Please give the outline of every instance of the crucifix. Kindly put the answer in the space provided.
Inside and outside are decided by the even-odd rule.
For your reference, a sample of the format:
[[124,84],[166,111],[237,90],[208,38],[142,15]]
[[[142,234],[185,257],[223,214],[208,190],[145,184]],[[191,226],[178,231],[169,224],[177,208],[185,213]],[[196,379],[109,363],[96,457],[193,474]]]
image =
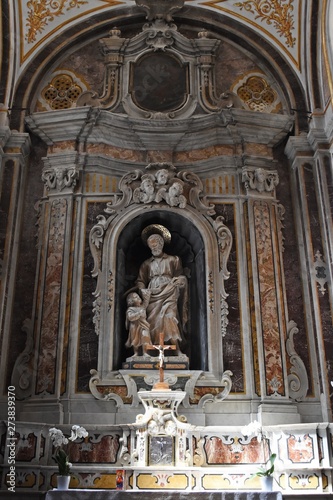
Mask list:
[[155,349],[159,351],[159,371],[160,377],[159,382],[155,383],[152,390],[170,390],[168,383],[164,381],[164,351],[169,350],[176,350],[178,346],[174,345],[164,345],[164,333],[162,332],[159,336],[159,345],[147,345],[146,349],[151,350]]

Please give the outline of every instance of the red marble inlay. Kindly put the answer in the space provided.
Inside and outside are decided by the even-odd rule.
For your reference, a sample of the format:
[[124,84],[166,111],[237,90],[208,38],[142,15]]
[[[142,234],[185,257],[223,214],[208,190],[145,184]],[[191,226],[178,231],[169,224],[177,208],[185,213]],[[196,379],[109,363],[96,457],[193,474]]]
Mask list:
[[305,435],[291,435],[288,439],[287,444],[288,454],[288,458],[294,463],[310,463],[314,458],[313,439],[307,434]]
[[117,455],[120,448],[119,435],[103,435],[99,433],[95,433],[94,435],[90,436],[81,442],[71,442],[69,445],[69,455],[72,463],[115,463],[117,460]]
[[273,245],[271,231],[271,226],[269,205],[265,202],[254,202],[254,216],[256,237],[257,259],[258,270],[262,328],[265,360],[267,395],[278,394],[285,395],[280,339],[280,333],[277,298],[276,281],[276,274],[274,266]]
[[46,272],[44,285],[45,287],[43,301],[43,313],[40,340],[36,393],[54,393],[55,388],[56,358],[59,324],[59,311],[61,295],[61,285],[63,258],[64,237],[65,233],[66,221],[67,203],[65,199],[54,201],[51,208],[51,214],[49,226],[47,254],[46,257]]
[[220,464],[234,464],[241,463],[245,464],[260,463],[266,462],[268,454],[268,445],[266,441],[259,443],[255,437],[248,441],[243,437],[227,436],[222,439],[213,435],[212,437],[206,438],[206,440],[204,448],[207,456],[207,462],[209,465]]
[[20,435],[18,432],[16,435],[17,439],[16,454],[16,460],[24,462],[31,462],[35,458],[40,458],[36,457],[37,443],[37,436],[32,433]]

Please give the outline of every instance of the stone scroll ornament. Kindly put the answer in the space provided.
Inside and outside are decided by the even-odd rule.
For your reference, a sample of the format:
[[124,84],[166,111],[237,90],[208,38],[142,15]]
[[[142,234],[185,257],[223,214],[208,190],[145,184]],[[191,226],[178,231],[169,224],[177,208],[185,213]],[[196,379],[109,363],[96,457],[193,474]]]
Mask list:
[[294,344],[294,335],[300,332],[295,322],[291,320],[288,324],[287,338],[286,343],[286,347],[287,353],[289,357],[291,367],[290,370],[290,374],[288,375],[289,389],[290,395],[294,400],[299,401],[303,400],[306,396],[308,391],[308,378],[306,368],[304,363],[296,352]]
[[[224,282],[229,276],[227,264],[232,245],[232,236],[230,231],[226,226],[222,217],[211,218],[215,213],[215,206],[209,202],[204,194],[203,184],[199,177],[192,172],[186,171],[178,172],[172,164],[166,163],[151,163],[143,170],[134,170],[124,175],[119,182],[119,192],[113,195],[112,201],[108,202],[103,214],[98,215],[97,222],[91,230],[89,238],[90,247],[94,262],[92,276],[97,278],[97,286],[93,293],[95,298],[93,307],[95,331],[98,336],[101,332],[101,322],[102,306],[101,302],[102,288],[106,283],[104,276],[108,276],[107,284],[108,312],[114,307],[112,300],[114,278],[111,273],[110,269],[102,269],[102,261],[104,238],[109,228],[117,223],[117,220],[132,209],[136,210],[141,204],[143,208],[157,208],[168,207],[182,211],[190,211],[193,215],[193,210],[201,217],[203,216],[210,225],[215,233],[218,246],[218,269],[222,308],[221,335],[225,335],[228,322],[228,309],[226,300],[228,295],[225,291]],[[98,390],[101,380],[98,373],[94,370],[90,384],[90,388],[95,397],[99,399],[115,399],[118,405],[122,404],[119,397],[114,394],[102,395]],[[224,390],[217,396],[207,395],[205,402],[212,399],[219,401],[226,398],[231,388],[231,372],[225,372],[221,384]],[[136,389],[129,387],[129,394],[134,395]],[[213,304],[212,308],[217,306],[221,304]]]

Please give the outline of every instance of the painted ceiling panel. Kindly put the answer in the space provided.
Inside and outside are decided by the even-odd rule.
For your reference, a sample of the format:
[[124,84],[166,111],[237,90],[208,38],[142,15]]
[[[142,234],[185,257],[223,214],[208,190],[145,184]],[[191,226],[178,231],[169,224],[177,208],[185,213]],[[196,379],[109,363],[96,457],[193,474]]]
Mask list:
[[33,54],[33,52],[47,41],[55,37],[64,29],[101,10],[109,10],[117,6],[122,5],[127,3],[133,5],[133,2],[126,0],[125,1],[119,0],[19,0],[20,6],[20,10],[19,14],[20,18],[21,60],[22,63]]
[[285,53],[298,69],[300,66],[300,58],[301,16],[302,0],[244,0],[240,1],[232,0],[195,0],[188,3],[195,3],[206,8],[218,10],[228,16],[234,18],[259,32],[272,43]]
[[[296,70],[300,71],[300,56],[302,5],[305,0],[186,0],[186,4],[219,12],[244,24],[255,30],[277,47],[289,60]],[[20,60],[22,68],[33,57],[35,52],[48,42],[57,37],[60,32],[99,11],[103,10],[108,11],[111,19],[110,11],[120,6],[134,6],[134,0],[18,0],[19,4],[20,34]]]

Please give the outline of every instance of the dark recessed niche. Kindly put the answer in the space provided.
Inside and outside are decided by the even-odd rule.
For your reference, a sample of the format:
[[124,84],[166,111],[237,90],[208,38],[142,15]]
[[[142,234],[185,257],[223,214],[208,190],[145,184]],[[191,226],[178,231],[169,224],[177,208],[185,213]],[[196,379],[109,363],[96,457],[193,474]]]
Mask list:
[[131,65],[131,87],[130,91],[134,102],[139,107],[146,110],[160,112],[171,111],[179,108],[185,103],[188,92],[188,76],[187,65],[182,64],[177,58],[168,54],[160,53],[155,53],[143,56],[136,62]]

